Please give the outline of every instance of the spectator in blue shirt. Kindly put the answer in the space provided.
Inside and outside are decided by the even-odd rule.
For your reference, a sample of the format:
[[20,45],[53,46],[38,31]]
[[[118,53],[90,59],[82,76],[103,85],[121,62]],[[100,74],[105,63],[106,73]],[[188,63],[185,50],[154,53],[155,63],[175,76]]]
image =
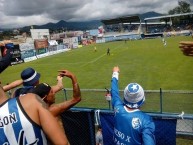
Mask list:
[[114,117],[115,121],[114,128],[114,143],[116,144],[133,145],[156,145],[154,133],[155,129],[155,125],[151,117],[145,113],[144,113],[139,109],[144,102],[145,100],[144,91],[142,87],[139,84],[135,83],[131,83],[127,85],[124,91],[124,99],[122,103],[122,101],[119,94],[118,79],[119,75],[119,66],[118,68],[117,66],[113,68],[113,72],[112,77],[111,86],[112,106],[114,110]]

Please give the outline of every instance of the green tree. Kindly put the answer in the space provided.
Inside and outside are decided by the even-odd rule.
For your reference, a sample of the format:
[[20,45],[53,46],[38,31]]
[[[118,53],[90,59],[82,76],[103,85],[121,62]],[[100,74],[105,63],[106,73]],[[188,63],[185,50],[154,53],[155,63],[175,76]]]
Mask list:
[[170,15],[183,13],[187,13],[191,12],[190,5],[190,4],[185,1],[178,1],[178,6],[171,10],[169,10],[168,14]]

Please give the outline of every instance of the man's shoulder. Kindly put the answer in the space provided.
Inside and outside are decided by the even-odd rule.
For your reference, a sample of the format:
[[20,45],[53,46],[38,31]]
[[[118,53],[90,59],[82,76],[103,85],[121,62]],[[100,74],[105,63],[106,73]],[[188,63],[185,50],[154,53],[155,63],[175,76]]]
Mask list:
[[139,111],[139,112],[145,121],[146,120],[151,120],[152,118],[150,115],[145,112],[141,111]]
[[26,93],[28,94],[25,94],[19,97],[19,98],[23,100],[28,100],[26,101],[31,102],[36,99],[36,95],[31,93]]
[[27,94],[20,96],[19,99],[21,103],[29,106],[36,107],[37,107],[37,105],[41,103],[43,106],[43,102],[40,97],[32,93],[27,93]]

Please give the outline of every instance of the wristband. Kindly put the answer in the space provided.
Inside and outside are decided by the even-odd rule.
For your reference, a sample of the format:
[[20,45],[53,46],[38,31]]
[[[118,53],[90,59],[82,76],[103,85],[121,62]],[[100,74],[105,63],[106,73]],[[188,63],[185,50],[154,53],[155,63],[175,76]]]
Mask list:
[[78,85],[78,83],[74,83],[73,85],[76,86],[74,85]]
[[118,81],[119,73],[118,72],[113,72],[112,77],[112,78],[116,78]]

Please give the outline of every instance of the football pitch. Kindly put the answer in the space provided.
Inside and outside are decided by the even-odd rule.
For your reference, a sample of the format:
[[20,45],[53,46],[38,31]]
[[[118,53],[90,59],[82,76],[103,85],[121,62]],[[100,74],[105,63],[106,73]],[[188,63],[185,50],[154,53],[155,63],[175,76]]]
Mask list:
[[[164,46],[161,38],[144,40],[122,41],[118,41],[98,44],[94,44],[71,50],[70,51],[43,58],[33,61],[8,67],[1,75],[1,83],[4,85],[20,78],[20,72],[27,67],[32,67],[40,73],[41,73],[41,82],[46,82],[51,85],[56,84],[56,77],[58,73],[57,71],[63,69],[67,69],[76,74],[80,88],[83,89],[99,89],[110,88],[112,69],[115,66],[119,66],[120,70],[119,85],[120,90],[123,90],[128,83],[133,82],[137,82],[146,90],[160,90],[158,89],[166,90],[193,91],[193,57],[188,57],[183,55],[179,48],[179,41],[193,41],[192,37],[188,36],[175,36],[164,39],[167,41],[167,46]],[[173,94],[171,98],[169,93],[166,100],[164,97],[163,101],[166,105],[166,111],[178,112],[187,109],[188,113],[193,113],[192,94],[186,95]],[[98,97],[94,91],[92,93],[82,93],[83,101],[76,106],[99,108],[108,108],[108,105],[104,98],[105,89]],[[147,95],[146,99],[148,106],[144,110],[151,111],[159,111],[159,94],[158,97],[151,97],[151,100]],[[70,79],[64,77],[63,82],[65,88],[70,88],[72,87]],[[63,92],[61,92],[58,99],[57,101],[61,101],[63,98]],[[97,100],[100,100],[101,96],[103,102],[97,104]],[[110,55],[107,55],[107,48],[110,48]],[[96,45],[97,51],[94,50]],[[180,107],[175,105],[180,104]],[[90,106],[89,103],[93,103]]]

